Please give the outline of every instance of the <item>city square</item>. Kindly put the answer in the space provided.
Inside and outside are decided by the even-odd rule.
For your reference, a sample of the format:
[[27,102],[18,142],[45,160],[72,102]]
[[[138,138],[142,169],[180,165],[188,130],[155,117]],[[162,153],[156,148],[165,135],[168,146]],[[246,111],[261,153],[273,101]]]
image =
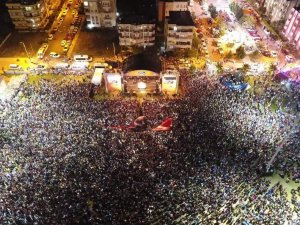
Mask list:
[[0,5],[0,200],[0,224],[38,224],[163,225],[300,225],[300,54],[300,24],[300,1],[246,0],[77,0],[8,0]]

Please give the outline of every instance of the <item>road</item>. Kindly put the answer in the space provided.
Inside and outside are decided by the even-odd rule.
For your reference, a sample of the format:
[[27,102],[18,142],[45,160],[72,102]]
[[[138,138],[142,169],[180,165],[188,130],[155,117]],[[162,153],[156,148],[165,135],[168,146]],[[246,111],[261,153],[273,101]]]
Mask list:
[[[74,0],[70,7],[67,7],[68,3],[67,0],[61,9],[61,11],[51,27],[51,28],[48,33],[50,34],[50,33],[54,28],[58,28],[58,30],[53,35],[53,39],[48,42],[49,46],[47,51],[45,55],[46,61],[49,57],[49,53],[51,52],[55,52],[59,54],[64,58],[66,57],[66,54],[64,54],[63,48],[61,45],[62,40],[64,40],[70,30],[71,24],[75,15],[72,15],[72,11],[75,10],[75,5],[78,1],[79,0]],[[77,40],[76,36],[78,36],[80,31],[80,29],[78,29],[78,31],[71,42],[72,45],[74,45],[76,40]],[[63,17],[63,12],[65,8],[69,8],[66,15],[64,16]],[[79,16],[80,19],[81,17],[81,23],[77,26],[80,27],[84,20],[83,21],[83,16]],[[59,20],[60,18],[64,18],[61,24],[59,26]],[[68,52],[68,55],[71,55],[71,52]],[[71,48],[69,51],[72,50]]]

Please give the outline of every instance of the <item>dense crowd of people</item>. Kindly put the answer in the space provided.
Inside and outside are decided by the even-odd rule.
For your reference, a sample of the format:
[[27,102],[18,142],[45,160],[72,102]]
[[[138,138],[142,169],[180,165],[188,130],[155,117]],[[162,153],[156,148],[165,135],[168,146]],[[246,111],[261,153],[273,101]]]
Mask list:
[[[56,84],[43,80],[37,85],[24,84],[14,98],[0,103],[0,224],[135,224],[202,224],[206,225],[227,224],[290,224],[300,224],[300,187],[289,194],[279,182],[273,187],[267,179],[261,178],[260,167],[271,158],[279,144],[284,142],[283,149],[277,157],[273,164],[279,174],[296,182],[300,178],[299,129],[299,113],[292,103],[287,107],[279,107],[273,111],[269,104],[271,99],[288,95],[291,101],[298,102],[299,93],[276,90],[268,86],[263,95],[256,96],[247,91],[243,92],[233,92],[222,86],[217,79],[210,78],[204,75],[192,77],[183,74],[181,80],[184,97],[145,99],[141,102],[135,98],[119,97],[108,100],[96,101],[88,97],[90,84],[77,82]],[[150,127],[157,125],[166,117],[174,118],[173,129],[168,132],[155,132],[150,130],[139,132],[115,129],[119,125],[130,125],[138,115],[145,115]]]

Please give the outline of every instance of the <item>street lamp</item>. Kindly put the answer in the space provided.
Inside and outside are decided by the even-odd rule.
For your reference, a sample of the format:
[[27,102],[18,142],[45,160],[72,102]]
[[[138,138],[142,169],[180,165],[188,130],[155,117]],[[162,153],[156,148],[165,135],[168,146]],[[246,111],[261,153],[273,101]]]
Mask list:
[[24,42],[20,42],[20,44],[22,44],[26,53],[26,54],[28,58],[30,62],[31,60],[26,47]]

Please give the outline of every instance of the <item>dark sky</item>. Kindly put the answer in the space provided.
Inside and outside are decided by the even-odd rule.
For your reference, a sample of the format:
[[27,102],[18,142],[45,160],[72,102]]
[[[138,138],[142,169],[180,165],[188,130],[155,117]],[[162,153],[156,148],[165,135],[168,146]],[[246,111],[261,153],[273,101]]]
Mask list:
[[146,14],[146,15],[155,17],[156,13],[156,0],[117,0],[117,9],[121,16],[125,14],[130,14],[134,13],[139,14]]

